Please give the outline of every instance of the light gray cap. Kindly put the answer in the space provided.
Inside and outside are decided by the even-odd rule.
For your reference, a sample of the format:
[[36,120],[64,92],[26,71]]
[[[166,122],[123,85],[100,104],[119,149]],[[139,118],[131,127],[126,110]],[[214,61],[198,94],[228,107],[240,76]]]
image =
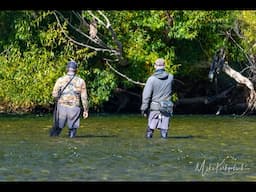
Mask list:
[[162,58],[158,58],[155,62],[155,64],[154,65],[158,68],[164,68],[165,66],[165,60]]

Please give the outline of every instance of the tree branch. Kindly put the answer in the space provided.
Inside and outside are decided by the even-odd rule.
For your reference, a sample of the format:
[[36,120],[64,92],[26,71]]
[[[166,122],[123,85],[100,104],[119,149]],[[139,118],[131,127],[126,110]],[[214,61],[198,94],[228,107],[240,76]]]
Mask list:
[[[58,11],[54,12],[54,15],[60,28],[61,28],[62,32],[65,36],[68,39],[72,42],[83,47],[86,47],[93,50],[98,51],[104,52],[108,52],[115,55],[116,55],[120,54],[115,50],[107,48],[102,48],[96,47],[86,44],[79,42],[70,37],[66,32],[63,27],[61,23],[60,24],[60,20],[56,13]],[[94,42],[96,41],[89,36],[81,32],[84,36]],[[67,21],[69,25],[77,31],[80,32],[80,30],[79,30],[73,26],[66,20],[66,23]]]
[[128,81],[138,85],[145,86],[145,83],[140,83],[142,82],[135,81],[123,74],[118,71],[110,65],[106,59],[104,59],[106,62],[106,66],[107,64],[110,68],[112,70],[119,75],[124,78],[128,80]]

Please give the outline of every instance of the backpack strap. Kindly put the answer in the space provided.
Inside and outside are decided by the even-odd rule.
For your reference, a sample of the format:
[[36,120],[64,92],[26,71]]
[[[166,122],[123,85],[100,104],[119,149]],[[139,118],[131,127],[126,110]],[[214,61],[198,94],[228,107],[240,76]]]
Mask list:
[[58,95],[57,99],[58,98],[59,99],[63,92],[73,79],[74,79],[75,75],[74,75],[64,87],[62,90],[59,90]]

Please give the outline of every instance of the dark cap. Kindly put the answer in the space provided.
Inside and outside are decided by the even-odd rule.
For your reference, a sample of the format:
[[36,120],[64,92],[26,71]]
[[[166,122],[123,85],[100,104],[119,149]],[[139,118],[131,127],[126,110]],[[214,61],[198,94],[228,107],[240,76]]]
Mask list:
[[77,69],[78,66],[76,62],[74,61],[69,61],[67,64],[67,68]]

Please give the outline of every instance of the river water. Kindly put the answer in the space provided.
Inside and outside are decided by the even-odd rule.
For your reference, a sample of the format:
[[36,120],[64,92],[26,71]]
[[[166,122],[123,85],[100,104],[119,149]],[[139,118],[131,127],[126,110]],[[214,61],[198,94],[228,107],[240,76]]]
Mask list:
[[256,120],[255,116],[240,117],[232,116],[196,115],[174,115],[171,121],[168,139],[160,139],[160,131],[156,130],[152,139],[145,139],[146,119],[137,114],[102,115],[91,114],[87,120],[81,119],[81,125],[75,138],[71,139],[67,137],[67,126],[58,137],[49,137],[48,132],[52,125],[52,114],[42,116],[30,115],[0,115],[0,139],[1,143],[0,154],[0,181],[256,181],[256,139]]

